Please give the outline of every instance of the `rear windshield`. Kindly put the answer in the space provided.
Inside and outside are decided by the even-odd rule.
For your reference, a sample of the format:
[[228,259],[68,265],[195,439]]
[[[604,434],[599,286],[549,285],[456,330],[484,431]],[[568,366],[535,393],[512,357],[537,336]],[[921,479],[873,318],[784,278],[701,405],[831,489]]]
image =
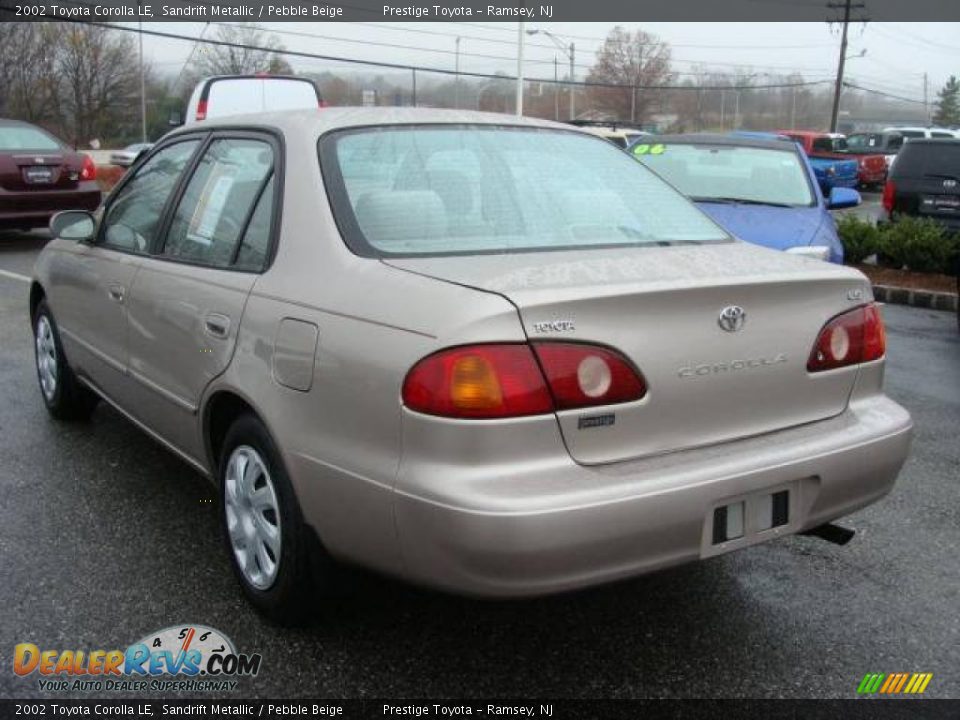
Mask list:
[[813,192],[805,167],[792,149],[782,150],[722,145],[665,144],[648,146],[659,149],[658,153],[635,151],[646,149],[646,145],[637,146],[633,155],[648,167],[656,172],[682,192],[696,201],[731,200],[762,204],[800,206],[811,206],[814,202]]
[[447,126],[406,126],[353,130],[329,135],[321,140],[321,163],[341,232],[353,251],[363,255],[430,255],[571,249],[591,247],[726,242],[730,237],[679,193],[607,141],[575,132],[488,126]]
[[912,142],[906,143],[898,156],[893,172],[896,177],[923,177],[928,176],[960,179],[960,140],[952,142]]
[[14,125],[0,125],[0,151],[36,150],[47,151],[59,151],[64,148],[53,138],[44,132],[34,127]]

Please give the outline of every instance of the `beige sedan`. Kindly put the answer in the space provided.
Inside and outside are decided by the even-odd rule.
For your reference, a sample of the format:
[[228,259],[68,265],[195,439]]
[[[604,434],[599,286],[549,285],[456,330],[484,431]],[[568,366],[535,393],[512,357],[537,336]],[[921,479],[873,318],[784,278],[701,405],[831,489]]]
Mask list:
[[867,280],[858,271],[745,244],[729,235],[645,167],[590,132],[543,121],[467,112],[343,108],[228,118],[187,126],[163,138],[110,195],[98,213],[64,212],[52,221],[54,236],[37,261],[30,297],[41,398],[56,419],[86,418],[102,399],[214,482],[221,499],[225,547],[240,584],[257,608],[286,621],[312,610],[316,588],[331,582],[331,560],[355,563],[421,583],[478,596],[523,596],[589,586],[811,530],[875,501],[890,490],[910,447],[911,419],[882,392],[885,332]]

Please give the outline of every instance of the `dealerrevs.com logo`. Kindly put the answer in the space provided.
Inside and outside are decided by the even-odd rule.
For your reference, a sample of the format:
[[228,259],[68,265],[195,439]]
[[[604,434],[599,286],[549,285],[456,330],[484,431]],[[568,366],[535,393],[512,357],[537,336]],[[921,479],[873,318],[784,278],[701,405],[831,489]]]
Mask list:
[[53,692],[76,691],[100,692],[215,691],[235,690],[239,683],[237,678],[257,675],[261,665],[262,655],[238,653],[231,640],[214,628],[192,623],[169,627],[148,635],[124,649],[67,649],[63,650],[43,649],[32,643],[21,643],[14,647],[14,672],[23,678],[36,676],[40,690]]

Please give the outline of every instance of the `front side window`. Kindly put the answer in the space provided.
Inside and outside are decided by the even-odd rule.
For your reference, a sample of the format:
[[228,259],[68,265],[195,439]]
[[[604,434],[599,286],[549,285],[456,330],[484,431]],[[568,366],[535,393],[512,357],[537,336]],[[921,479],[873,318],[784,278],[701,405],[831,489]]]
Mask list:
[[683,193],[697,201],[738,201],[761,204],[800,206],[811,206],[814,202],[814,196],[805,166],[789,146],[783,150],[741,146],[721,145],[667,144],[661,146],[662,152],[640,154],[636,157]]
[[223,138],[214,140],[203,154],[186,188],[173,217],[162,252],[163,256],[219,267],[227,267],[233,263],[236,251],[250,216],[273,171],[274,159],[272,146],[264,140]]
[[200,140],[190,140],[174,144],[160,150],[143,164],[112,201],[105,216],[103,241],[106,246],[133,252],[147,252],[159,228],[159,222],[169,196],[199,144]]
[[337,133],[321,139],[322,167],[340,227],[350,248],[362,255],[411,255],[524,251],[607,246],[729,241],[727,234],[667,184],[608,142],[576,132],[483,126],[402,126]]

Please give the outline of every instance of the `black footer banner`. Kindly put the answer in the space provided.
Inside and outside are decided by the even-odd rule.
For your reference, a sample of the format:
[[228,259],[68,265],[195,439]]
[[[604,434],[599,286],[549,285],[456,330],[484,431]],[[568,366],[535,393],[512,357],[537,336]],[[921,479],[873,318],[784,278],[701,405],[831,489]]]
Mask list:
[[803,720],[859,720],[960,718],[960,700],[909,699],[885,700],[864,698],[857,700],[488,700],[442,701],[408,700],[177,700],[0,700],[0,718],[49,719],[89,717],[102,718],[126,718],[168,720],[172,718],[390,718],[397,720],[411,720],[419,718],[488,718],[494,720],[564,720],[568,718],[605,720],[663,718],[753,718]]

